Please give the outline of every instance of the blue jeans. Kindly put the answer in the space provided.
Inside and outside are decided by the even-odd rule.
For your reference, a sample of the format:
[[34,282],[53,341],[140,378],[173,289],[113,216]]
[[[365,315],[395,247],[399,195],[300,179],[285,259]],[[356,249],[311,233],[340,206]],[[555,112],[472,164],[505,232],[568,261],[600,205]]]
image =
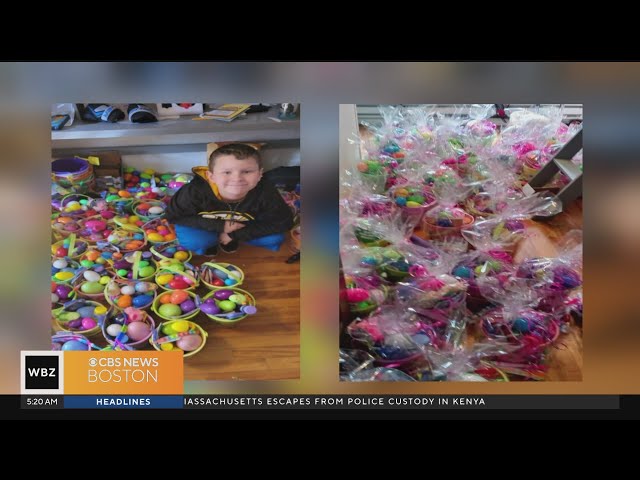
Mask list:
[[[204,255],[206,250],[218,244],[218,239],[219,233],[175,224],[175,230],[180,245],[196,254]],[[278,251],[285,238],[285,234],[279,233],[256,238],[245,242],[250,245],[262,247],[274,251]]]

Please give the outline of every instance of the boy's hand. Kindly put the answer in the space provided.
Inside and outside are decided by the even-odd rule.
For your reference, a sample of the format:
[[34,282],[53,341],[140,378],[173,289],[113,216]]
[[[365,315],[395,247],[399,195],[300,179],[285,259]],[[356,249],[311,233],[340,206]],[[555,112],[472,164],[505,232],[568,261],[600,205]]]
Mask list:
[[235,231],[245,227],[245,224],[241,222],[227,220],[226,222],[225,220],[224,228],[223,232],[226,234],[231,233]]
[[226,245],[230,242],[232,241],[232,240],[227,233],[221,233],[219,237],[219,243],[223,244],[221,245]]

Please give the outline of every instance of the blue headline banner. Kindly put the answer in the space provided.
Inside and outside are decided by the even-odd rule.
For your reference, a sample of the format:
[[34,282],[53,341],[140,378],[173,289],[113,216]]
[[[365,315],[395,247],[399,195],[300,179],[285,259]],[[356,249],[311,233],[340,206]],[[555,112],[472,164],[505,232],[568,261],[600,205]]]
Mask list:
[[64,409],[112,409],[116,408],[137,409],[179,409],[183,408],[183,396],[64,396]]

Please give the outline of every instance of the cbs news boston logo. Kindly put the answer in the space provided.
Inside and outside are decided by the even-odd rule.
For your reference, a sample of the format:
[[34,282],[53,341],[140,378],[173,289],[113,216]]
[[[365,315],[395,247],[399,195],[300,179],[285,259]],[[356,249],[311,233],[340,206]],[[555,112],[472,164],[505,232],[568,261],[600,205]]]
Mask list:
[[174,395],[183,393],[183,360],[181,352],[130,351],[110,351],[106,352],[96,351],[21,351],[21,394],[109,395],[135,394],[152,395]]

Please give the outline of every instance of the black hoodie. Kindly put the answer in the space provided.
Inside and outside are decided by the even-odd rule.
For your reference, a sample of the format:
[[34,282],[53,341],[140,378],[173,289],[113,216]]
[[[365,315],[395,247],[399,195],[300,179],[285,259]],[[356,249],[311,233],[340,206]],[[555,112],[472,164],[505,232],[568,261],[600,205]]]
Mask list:
[[199,175],[199,168],[194,168],[195,176],[193,180],[179,189],[173,197],[166,211],[166,219],[172,223],[220,233],[224,231],[224,220],[232,220],[244,222],[246,226],[229,234],[233,240],[245,241],[272,234],[285,232],[293,228],[293,215],[291,210],[286,204],[277,190],[273,185],[263,178],[254,189],[253,188],[241,202],[229,203],[217,198],[210,184]]

